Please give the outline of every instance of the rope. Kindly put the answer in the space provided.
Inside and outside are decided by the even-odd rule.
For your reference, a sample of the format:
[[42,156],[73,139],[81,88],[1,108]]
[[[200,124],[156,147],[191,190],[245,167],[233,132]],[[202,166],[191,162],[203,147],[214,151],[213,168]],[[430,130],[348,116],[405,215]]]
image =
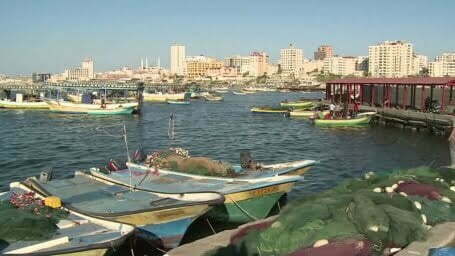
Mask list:
[[211,224],[208,218],[206,218],[206,221],[208,224],[214,235],[215,233],[216,235],[216,232],[212,225]]
[[258,220],[260,219],[256,217],[249,213],[238,204],[235,200],[231,199],[230,199],[240,210],[250,218],[253,220]]

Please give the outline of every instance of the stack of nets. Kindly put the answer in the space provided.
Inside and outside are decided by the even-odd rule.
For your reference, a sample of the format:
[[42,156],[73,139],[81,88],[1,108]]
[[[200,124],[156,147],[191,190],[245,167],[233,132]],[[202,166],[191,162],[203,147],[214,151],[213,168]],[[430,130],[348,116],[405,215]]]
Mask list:
[[414,241],[425,239],[428,229],[439,223],[450,221],[455,221],[455,204],[455,175],[442,171],[432,170],[427,167],[407,170],[396,170],[384,175],[377,175],[373,173],[366,174],[364,178],[349,180],[328,191],[316,195],[308,196],[292,202],[283,210],[278,218],[269,227],[242,233],[242,237],[238,237],[228,246],[208,253],[207,255],[259,255],[263,256],[270,255],[316,256],[320,255],[343,256],[365,256],[388,255],[407,246]]
[[205,157],[190,157],[187,151],[180,148],[171,148],[170,150],[158,151],[148,155],[145,164],[152,167],[168,169],[174,171],[200,175],[226,177],[232,177],[236,175],[235,171],[230,164],[220,161],[213,160]]
[[10,200],[0,201],[0,244],[4,244],[8,242],[19,241],[37,241],[50,239],[54,234],[57,229],[56,223],[61,219],[67,218],[67,212],[59,209],[55,209],[45,206],[42,201],[35,198],[33,193],[27,193],[25,194],[12,194]]

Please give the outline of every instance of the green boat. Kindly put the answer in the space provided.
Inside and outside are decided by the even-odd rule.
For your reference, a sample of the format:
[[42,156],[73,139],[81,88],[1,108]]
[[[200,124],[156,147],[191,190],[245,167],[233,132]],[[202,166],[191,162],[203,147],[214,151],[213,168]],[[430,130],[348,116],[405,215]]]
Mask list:
[[290,164],[291,168],[287,168],[278,170],[274,169],[258,171],[245,171],[235,178],[205,176],[172,171],[158,168],[151,168],[141,164],[127,163],[128,169],[112,172],[108,174],[102,172],[96,168],[91,169],[90,174],[97,178],[120,185],[128,187],[133,187],[138,190],[147,191],[151,190],[168,191],[174,193],[193,193],[197,192],[212,191],[220,193],[225,196],[225,201],[223,205],[216,206],[206,214],[210,217],[220,221],[236,223],[245,223],[250,221],[267,217],[272,209],[277,203],[282,196],[289,192],[302,177],[294,175],[286,175],[289,173],[298,172],[309,168],[315,161],[311,161],[298,164]]
[[183,105],[187,105],[190,104],[190,101],[184,100],[167,100],[166,102],[169,104]]
[[348,119],[315,119],[314,121],[315,125],[319,126],[332,127],[350,127],[361,126],[365,126],[369,124],[373,115],[374,114],[359,114],[356,118]]
[[313,102],[309,101],[306,101],[300,100],[298,101],[285,101],[280,103],[281,106],[284,107],[304,108],[309,108],[313,107]]
[[274,107],[266,106],[262,106],[260,107],[255,107],[251,108],[251,112],[258,113],[287,113],[290,111],[289,108],[283,107]]
[[132,114],[135,108],[136,107],[119,107],[121,108],[113,109],[103,109],[91,110],[87,110],[87,114],[92,115],[119,115],[128,114]]

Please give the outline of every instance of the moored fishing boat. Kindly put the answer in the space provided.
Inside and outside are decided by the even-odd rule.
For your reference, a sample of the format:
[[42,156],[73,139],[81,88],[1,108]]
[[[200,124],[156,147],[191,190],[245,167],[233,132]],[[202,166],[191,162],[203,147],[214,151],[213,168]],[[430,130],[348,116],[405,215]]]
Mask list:
[[[53,196],[60,198],[65,207],[99,219],[134,226],[141,236],[164,248],[173,248],[178,246],[189,225],[197,218],[211,209],[212,205],[224,202],[223,196],[215,192],[185,193],[175,193],[171,191],[157,192],[153,189],[141,191],[120,186],[106,180],[95,177],[89,173],[76,172],[73,178],[59,179],[42,182],[35,178],[28,178],[25,183],[34,190],[46,197]],[[140,182],[147,182],[145,179]]]
[[281,107],[275,107],[264,106],[260,107],[255,107],[251,108],[251,112],[258,113],[287,113],[290,111],[289,108]]
[[167,100],[166,102],[169,104],[183,105],[187,105],[190,104],[190,101],[182,100]]
[[357,117],[349,119],[314,119],[315,126],[316,125],[320,126],[333,127],[349,127],[360,126],[364,126],[369,124],[373,115],[360,115],[360,113]]
[[[223,205],[214,207],[207,215],[218,220],[238,223],[242,223],[266,217],[281,197],[292,189],[297,181],[301,180],[301,176],[283,175],[279,175],[275,172],[243,172],[241,176],[237,178],[218,177],[199,175],[177,172],[159,168],[151,168],[140,164],[128,163],[128,169],[123,170],[106,174],[95,169],[91,170],[91,174],[95,177],[128,187],[131,187],[129,180],[130,179],[129,172],[135,173],[131,178],[135,188],[144,191],[155,189],[172,191],[174,193],[182,193],[210,191],[215,191],[224,195],[226,199]],[[140,183],[150,172],[154,172],[158,174],[144,182]]]
[[221,96],[210,94],[209,95],[203,96],[205,100],[210,101],[222,101],[224,98]]
[[18,102],[5,99],[1,100],[0,101],[0,108],[15,109],[49,109],[49,105],[45,102],[41,101],[26,101]]
[[148,92],[144,92],[143,95],[143,97],[144,101],[157,102],[165,102],[169,100],[185,100],[185,97],[186,93],[166,93],[158,92],[152,93]]
[[[39,256],[62,255],[87,256],[98,256],[109,255],[118,249],[134,232],[134,226],[91,216],[74,209],[70,209],[63,206],[53,205],[53,209],[47,206],[43,206],[42,202],[51,201],[43,195],[35,191],[25,183],[14,182],[10,184],[10,191],[0,194],[0,202],[3,206],[1,219],[10,221],[3,224],[2,229],[9,229],[9,233],[0,240],[0,255],[35,255]],[[53,215],[58,213],[64,216],[59,216],[58,221]],[[43,212],[47,216],[42,216]],[[26,208],[31,205],[30,209]]]
[[138,103],[119,103],[97,104],[91,104],[73,103],[65,101],[59,100],[46,100],[47,105],[48,104],[51,111],[65,113],[77,113],[81,114],[102,115],[112,115],[127,114],[131,114],[138,105]]
[[297,109],[290,112],[290,114],[291,117],[300,117],[311,118],[315,116],[316,115],[320,116],[324,116],[331,112],[326,110],[324,111],[320,111],[302,110]]
[[235,95],[246,95],[247,93],[240,91],[233,91],[232,93]]
[[314,103],[310,101],[300,100],[298,101],[285,101],[280,103],[281,106],[286,107],[290,107],[305,108],[309,108],[313,107]]

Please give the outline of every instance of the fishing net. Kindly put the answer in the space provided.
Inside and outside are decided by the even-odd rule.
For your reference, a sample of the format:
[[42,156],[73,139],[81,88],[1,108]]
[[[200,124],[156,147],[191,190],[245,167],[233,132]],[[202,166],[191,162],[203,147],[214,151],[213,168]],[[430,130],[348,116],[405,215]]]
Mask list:
[[57,209],[53,209],[43,205],[41,201],[34,199],[32,194],[13,194],[10,201],[0,201],[0,241],[8,242],[19,241],[37,241],[50,239],[54,234],[57,229],[56,223],[61,219],[67,218],[67,212]]
[[276,255],[315,256],[319,255],[368,256],[384,255],[384,252],[391,248],[402,248],[414,241],[425,239],[429,226],[448,221],[455,221],[455,187],[452,180],[455,176],[444,171],[422,167],[408,170],[395,170],[382,174],[368,173],[362,178],[347,180],[330,190],[314,195],[306,196],[289,203],[281,212],[280,216],[268,227],[257,230],[253,230],[236,240],[229,246],[205,254],[213,256],[229,255],[224,253],[229,252],[233,255]]
[[232,166],[224,162],[220,161],[213,160],[209,158],[203,157],[190,157],[187,151],[178,148],[168,150],[155,152],[147,156],[146,162],[145,162],[148,166],[169,169],[173,171],[182,172],[200,175],[211,176],[232,177],[236,175],[236,174]]

